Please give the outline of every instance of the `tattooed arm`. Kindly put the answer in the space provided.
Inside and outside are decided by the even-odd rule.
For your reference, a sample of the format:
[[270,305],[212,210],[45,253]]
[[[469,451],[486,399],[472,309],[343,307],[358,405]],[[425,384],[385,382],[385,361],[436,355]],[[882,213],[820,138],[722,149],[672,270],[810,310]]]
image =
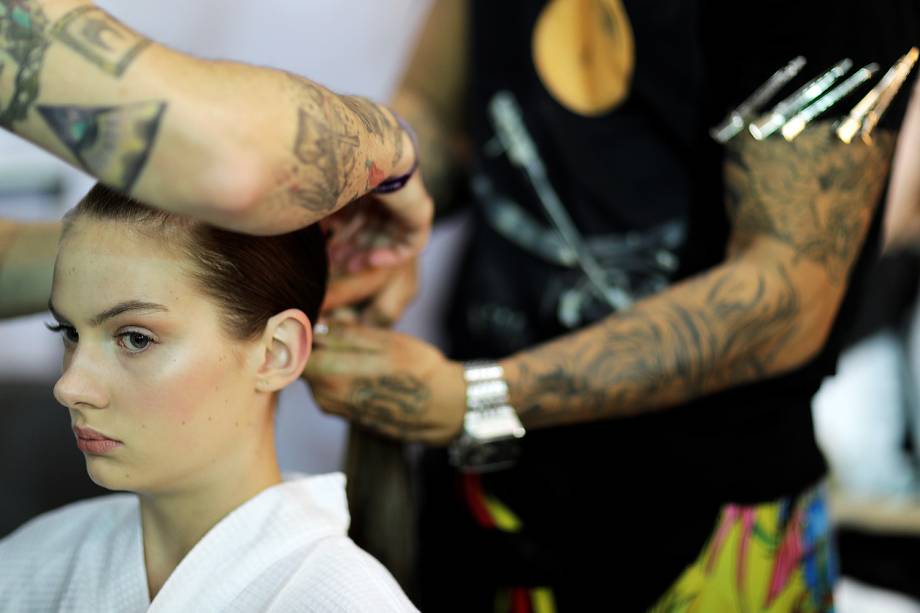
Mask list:
[[790,144],[778,138],[762,142],[742,138],[729,153],[726,168],[727,205],[733,226],[726,262],[585,330],[504,360],[513,402],[526,425],[555,425],[632,414],[665,408],[707,394],[797,368],[809,360],[822,348],[842,300],[849,272],[863,242],[886,176],[894,138],[880,134],[875,147],[855,143],[847,146],[832,138],[829,124],[820,124]]
[[[726,200],[733,227],[725,262],[583,330],[502,360],[513,403],[526,426],[537,427],[589,421],[664,409],[707,394],[798,368],[814,356],[825,342],[845,290],[849,271],[862,245],[886,176],[894,138],[880,133],[872,147],[859,143],[844,145],[834,138],[829,123],[815,125],[794,141],[739,139],[726,158]],[[390,331],[349,325],[332,327],[326,336],[319,336],[306,372],[315,397],[323,408],[393,437],[441,444],[459,433],[465,409],[462,367],[422,341]]]
[[1,0],[0,5],[0,124],[110,185],[164,209],[187,213],[229,228],[258,233],[286,232],[315,221],[368,191],[386,177],[406,172],[414,161],[409,140],[388,110],[362,98],[339,96],[312,82],[280,71],[230,62],[200,60],[157,44],[120,23],[87,0]]
[[0,318],[13,317],[39,312],[46,310],[51,288],[53,265],[57,251],[60,223],[22,223],[0,219]]

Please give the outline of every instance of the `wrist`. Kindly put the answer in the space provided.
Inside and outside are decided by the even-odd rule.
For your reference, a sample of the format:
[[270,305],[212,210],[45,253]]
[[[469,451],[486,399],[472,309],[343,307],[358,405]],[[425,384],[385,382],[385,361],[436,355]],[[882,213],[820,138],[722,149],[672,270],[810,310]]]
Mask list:
[[518,366],[518,362],[511,357],[496,361],[502,369],[504,379],[508,387],[508,404],[513,407],[521,419],[521,412],[520,407],[523,406],[520,394],[520,387],[518,383],[520,380]]
[[391,193],[402,189],[413,175],[417,172],[419,163],[417,138],[412,127],[393,111],[389,111],[396,120],[395,136],[393,140],[395,144],[394,156],[395,162],[389,176],[374,189],[375,193]]
[[463,420],[463,428],[459,437],[452,442],[449,451],[450,463],[464,472],[487,472],[508,468],[514,465],[520,453],[518,440],[524,436],[525,431],[513,407],[509,404],[508,385],[502,367],[497,363],[489,360],[463,363],[466,407]]

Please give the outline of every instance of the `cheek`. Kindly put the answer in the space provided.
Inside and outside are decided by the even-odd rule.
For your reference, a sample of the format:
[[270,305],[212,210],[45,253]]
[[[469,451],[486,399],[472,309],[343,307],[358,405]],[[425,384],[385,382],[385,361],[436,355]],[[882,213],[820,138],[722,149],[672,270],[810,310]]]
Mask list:
[[220,347],[198,347],[192,348],[186,347],[169,349],[158,347],[160,355],[132,359],[137,363],[130,366],[135,372],[134,382],[122,389],[129,396],[124,403],[125,408],[130,407],[131,419],[135,428],[165,435],[162,440],[179,440],[191,437],[200,437],[202,429],[219,428],[228,421],[232,422],[247,403],[247,381],[233,356]]

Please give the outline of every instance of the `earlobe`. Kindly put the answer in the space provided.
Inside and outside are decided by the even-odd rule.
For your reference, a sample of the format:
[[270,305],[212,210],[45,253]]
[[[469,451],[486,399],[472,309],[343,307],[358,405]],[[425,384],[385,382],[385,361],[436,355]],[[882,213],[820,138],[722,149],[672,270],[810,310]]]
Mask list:
[[289,309],[271,318],[267,324],[262,344],[264,357],[257,381],[257,390],[264,392],[278,391],[300,377],[309,356],[312,343],[312,331],[310,321],[303,312],[296,309]]

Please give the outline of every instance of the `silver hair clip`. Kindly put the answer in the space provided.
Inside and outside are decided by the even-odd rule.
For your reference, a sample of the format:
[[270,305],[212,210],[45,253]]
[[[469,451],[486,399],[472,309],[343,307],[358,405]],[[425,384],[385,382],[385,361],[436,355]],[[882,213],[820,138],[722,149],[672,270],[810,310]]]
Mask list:
[[876,86],[862,98],[838,127],[836,131],[838,138],[843,142],[849,144],[858,132],[862,131],[862,138],[867,142],[871,141],[871,133],[893,98],[905,81],[918,57],[918,49],[914,47],[891,67]]
[[872,143],[872,132],[888,108],[895,96],[903,85],[916,62],[918,58],[918,49],[914,47],[899,60],[900,69],[890,86],[884,90],[875,106],[870,111],[863,122],[861,133],[861,137],[865,143]]
[[770,136],[782,127],[788,119],[815,100],[830,88],[836,80],[848,72],[852,66],[852,61],[848,58],[843,60],[821,75],[806,84],[788,97],[781,101],[770,111],[762,116],[755,122],[749,125],[749,131],[755,139],[762,140]]
[[783,68],[777,71],[736,108],[718,125],[710,129],[710,136],[721,144],[726,143],[740,132],[761,106],[768,102],[779,90],[795,77],[806,64],[806,58],[799,56],[792,60]]
[[808,124],[871,78],[879,69],[878,63],[872,63],[860,69],[832,90],[804,109],[783,125],[781,132],[786,141],[791,141],[799,135]]

